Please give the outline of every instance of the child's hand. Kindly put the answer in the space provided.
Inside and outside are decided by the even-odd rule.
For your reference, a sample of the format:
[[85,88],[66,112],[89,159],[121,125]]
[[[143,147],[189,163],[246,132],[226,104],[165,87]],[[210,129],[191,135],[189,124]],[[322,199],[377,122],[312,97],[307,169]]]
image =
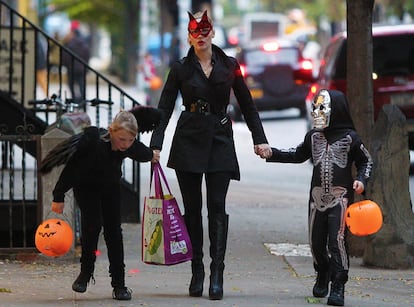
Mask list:
[[361,181],[355,180],[353,184],[353,188],[356,193],[359,194],[363,193],[364,191],[364,185]]
[[56,213],[62,214],[64,209],[64,202],[52,202],[51,206],[51,210]]
[[272,156],[272,151],[271,147],[267,144],[258,144],[260,145],[255,145],[254,148],[255,153],[260,156],[260,157],[264,159],[268,158]]

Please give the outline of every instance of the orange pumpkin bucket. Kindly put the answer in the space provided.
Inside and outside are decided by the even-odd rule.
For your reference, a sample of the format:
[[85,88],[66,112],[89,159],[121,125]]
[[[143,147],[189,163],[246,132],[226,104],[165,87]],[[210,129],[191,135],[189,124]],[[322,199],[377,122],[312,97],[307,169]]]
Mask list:
[[347,208],[345,217],[347,226],[351,233],[357,236],[365,236],[373,234],[379,231],[382,226],[383,221],[383,217],[382,212],[379,206],[374,202],[370,200],[364,200],[352,204]]
[[73,231],[71,227],[68,223],[63,220],[59,219],[49,219],[42,222],[38,227],[35,234],[35,244],[37,249],[43,254],[47,256],[53,257],[62,256],[66,254],[70,249],[72,245],[73,241]]

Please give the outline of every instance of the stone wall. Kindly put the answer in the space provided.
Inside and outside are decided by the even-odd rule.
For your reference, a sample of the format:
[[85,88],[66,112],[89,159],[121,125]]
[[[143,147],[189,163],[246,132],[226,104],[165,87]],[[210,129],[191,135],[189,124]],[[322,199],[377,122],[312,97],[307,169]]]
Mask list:
[[[60,166],[55,168],[49,173],[41,176],[41,192],[39,196],[41,200],[42,211],[42,221],[51,218],[59,218],[67,221],[71,226],[75,234],[75,204],[72,191],[69,191],[65,196],[65,206],[63,215],[55,213],[51,210],[52,197],[52,192],[62,170],[64,166]],[[46,156],[48,152],[65,139],[71,136],[71,135],[57,128],[54,128],[44,134],[41,138],[41,160]]]
[[380,113],[374,128],[372,147],[372,153],[374,164],[372,178],[369,185],[368,195],[381,206],[383,217],[383,225],[379,232],[368,237],[363,259],[364,264],[393,269],[414,268],[414,216],[410,199],[409,184],[409,178],[410,160],[408,146],[408,137],[406,127],[406,118],[396,105],[385,105]]

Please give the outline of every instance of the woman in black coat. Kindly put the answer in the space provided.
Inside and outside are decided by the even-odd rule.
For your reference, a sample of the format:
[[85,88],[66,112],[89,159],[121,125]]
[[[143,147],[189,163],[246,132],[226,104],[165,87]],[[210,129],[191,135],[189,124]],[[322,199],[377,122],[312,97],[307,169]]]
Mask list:
[[167,166],[175,169],[185,208],[185,220],[193,246],[192,277],[189,289],[189,296],[202,296],[204,278],[202,208],[202,179],[204,173],[206,184],[211,264],[209,296],[211,300],[220,300],[223,296],[223,275],[228,226],[228,216],[225,209],[225,202],[230,179],[240,180],[239,168],[235,150],[231,120],[226,113],[231,90],[233,90],[252,136],[255,153],[263,156],[271,152],[255,105],[241,73],[239,65],[235,59],[227,56],[221,49],[211,43],[215,32],[206,12],[193,15],[189,13],[188,40],[191,46],[187,56],[173,64],[162,92],[158,107],[163,114],[160,124],[153,133],[150,146],[155,152],[154,162],[158,162],[166,128],[173,112],[178,94],[181,94],[183,101],[182,110],[174,134]]

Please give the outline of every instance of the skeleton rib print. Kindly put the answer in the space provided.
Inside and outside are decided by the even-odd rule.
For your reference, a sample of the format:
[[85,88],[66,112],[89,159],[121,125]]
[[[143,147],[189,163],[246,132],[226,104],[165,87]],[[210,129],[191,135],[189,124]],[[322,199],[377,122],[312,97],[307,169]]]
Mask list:
[[322,133],[316,133],[312,135],[312,149],[315,168],[319,165],[320,169],[321,186],[312,188],[312,196],[315,202],[317,209],[324,212],[327,208],[331,208],[341,202],[347,191],[344,187],[333,187],[333,172],[334,164],[341,168],[346,168],[348,161],[348,154],[352,140],[351,136],[347,135],[332,144],[328,143],[325,137]]

